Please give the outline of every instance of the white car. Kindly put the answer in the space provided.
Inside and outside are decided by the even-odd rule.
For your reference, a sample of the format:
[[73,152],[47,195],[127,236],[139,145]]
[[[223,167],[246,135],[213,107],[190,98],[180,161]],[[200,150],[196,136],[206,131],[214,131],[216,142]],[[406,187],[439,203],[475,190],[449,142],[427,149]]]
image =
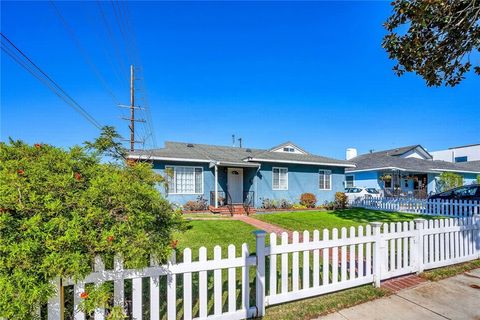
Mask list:
[[345,193],[348,197],[348,201],[351,202],[355,201],[358,199],[362,199],[370,197],[375,198],[380,198],[381,194],[380,193],[377,189],[373,188],[355,187],[347,187],[349,188],[345,188]]

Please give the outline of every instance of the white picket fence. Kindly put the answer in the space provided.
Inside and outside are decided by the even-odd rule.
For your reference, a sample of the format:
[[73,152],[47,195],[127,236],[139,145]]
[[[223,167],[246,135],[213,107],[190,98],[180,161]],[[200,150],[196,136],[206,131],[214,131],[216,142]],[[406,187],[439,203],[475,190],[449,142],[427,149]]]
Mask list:
[[[106,270],[100,259],[96,260],[95,271],[80,282],[65,280],[57,282],[58,292],[64,287],[73,285],[74,299],[74,320],[83,320],[87,317],[80,309],[81,295],[87,283],[99,284],[106,281],[112,281],[114,285],[114,305],[125,306],[125,280],[132,279],[131,307],[129,311],[133,319],[163,319],[241,319],[264,315],[267,306],[319,295],[371,283],[380,287],[380,280],[480,258],[480,218],[476,216],[465,218],[451,218],[428,220],[418,219],[414,221],[385,224],[375,222],[365,226],[329,230],[309,232],[304,230],[301,240],[299,232],[294,232],[290,240],[288,233],[283,233],[278,244],[277,234],[270,234],[270,244],[266,247],[266,232],[256,231],[256,254],[250,254],[246,243],[241,246],[241,253],[237,255],[235,246],[229,244],[226,256],[218,245],[214,248],[213,259],[207,259],[207,248],[199,248],[199,259],[192,262],[192,250],[184,249],[182,262],[173,259],[167,264],[159,266],[152,263],[152,267],[136,270],[124,269],[120,259],[116,259],[112,270]],[[48,306],[48,319],[54,320],[61,319],[62,302],[60,294],[50,300]],[[148,305],[142,295],[143,278],[148,278],[149,286]],[[105,309],[97,309],[94,314],[94,320],[105,319]]]
[[440,215],[452,217],[469,217],[480,213],[480,201],[454,200],[447,200],[435,199],[429,200],[425,199],[401,198],[371,198],[362,198],[351,202],[352,206],[376,210],[393,211],[431,215]]

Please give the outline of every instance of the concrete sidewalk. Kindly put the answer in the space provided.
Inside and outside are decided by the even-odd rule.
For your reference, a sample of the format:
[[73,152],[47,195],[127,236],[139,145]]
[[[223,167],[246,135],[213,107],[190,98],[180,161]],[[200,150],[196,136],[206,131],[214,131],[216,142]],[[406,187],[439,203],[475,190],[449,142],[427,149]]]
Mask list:
[[454,277],[435,282],[426,282],[413,288],[400,291],[388,297],[376,300],[338,311],[323,317],[317,318],[323,320],[363,320],[367,319],[378,320],[444,319],[469,319],[480,320],[480,268]]

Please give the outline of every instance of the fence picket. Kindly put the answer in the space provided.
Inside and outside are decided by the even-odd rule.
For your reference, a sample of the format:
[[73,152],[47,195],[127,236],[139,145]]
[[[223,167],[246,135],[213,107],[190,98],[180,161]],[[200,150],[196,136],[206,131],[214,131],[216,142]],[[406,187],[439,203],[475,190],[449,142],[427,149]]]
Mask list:
[[[167,320],[175,320],[176,318],[176,274],[168,273],[167,276]],[[139,280],[138,285],[140,301],[139,308],[139,313],[141,316],[142,310],[142,305],[141,301],[142,295],[141,278],[133,280]],[[170,258],[169,264],[172,265],[176,263],[176,253],[177,252],[173,251]]]
[[[94,271],[100,273],[104,271],[105,270],[105,266],[100,256],[96,256],[95,258],[94,265]],[[97,320],[104,320],[105,318],[105,309],[100,307],[99,307],[95,309],[94,314],[94,319]],[[95,285],[100,287],[103,282],[103,281],[98,281]]]
[[[250,266],[246,265],[242,267],[242,309],[248,310],[250,305],[249,300],[250,295],[249,276],[249,267]],[[249,255],[249,251],[247,243],[243,243],[242,246],[242,260],[245,261]]]
[[[222,269],[215,269],[214,272],[214,314],[219,316],[222,312]],[[219,263],[222,258],[221,255],[221,247],[217,245],[217,246],[214,247],[214,260]]]
[[[294,291],[298,291],[299,289],[299,253],[300,252],[296,251],[292,253],[292,290]],[[296,231],[293,232],[292,242],[294,245],[298,245],[299,241],[299,233]]]
[[[364,250],[364,244],[359,244],[358,247],[358,277],[363,277],[364,275],[364,258],[363,254]],[[358,237],[364,237],[363,226],[359,226],[358,229]]]
[[[234,312],[236,309],[236,272],[235,268],[229,268],[228,271],[228,312]],[[234,245],[230,244],[228,247],[228,260],[235,259],[236,255],[236,249]],[[276,288],[276,267],[274,267],[274,272],[270,272],[275,276],[275,288]],[[276,289],[275,289],[273,294],[275,294],[276,290]],[[270,294],[272,294],[271,291]]]
[[[288,292],[288,262],[288,254],[286,253],[282,253],[281,258],[281,293],[284,294]],[[281,242],[282,246],[284,246],[288,245],[288,234],[284,231],[281,236]]]
[[[207,272],[208,271],[200,271],[199,274],[199,303],[199,316],[202,317],[206,317],[208,312],[208,301]],[[206,262],[207,260],[207,248],[203,247],[199,247],[199,262]]]
[[[341,280],[342,282],[347,280],[347,248],[346,246],[342,246],[340,250],[341,250]],[[344,227],[342,227],[341,230],[341,236],[342,240],[346,240],[347,238],[347,229]]]
[[[277,293],[277,256],[276,254],[272,254],[271,256],[270,254],[269,281],[269,289],[270,295],[276,295]],[[277,236],[275,233],[271,233],[270,236],[270,246],[271,248],[275,248],[277,244]]]
[[[356,245],[350,245],[349,252],[350,257],[349,266],[349,280],[351,280],[355,279],[356,263],[355,257],[356,253],[355,254]],[[349,237],[351,238],[355,238],[355,227],[351,226],[353,227],[350,227],[350,232]]]
[[[325,249],[322,249],[323,256],[322,267],[323,274],[322,275],[322,281],[323,285],[327,285],[329,282],[329,249],[327,248],[323,248]],[[328,241],[329,239],[329,230],[324,228],[323,233],[322,241]]]
[[[336,246],[332,248],[332,283],[337,283],[338,281],[338,247]],[[338,240],[338,230],[337,228],[333,228],[332,231],[332,240]]]
[[[317,287],[320,286],[320,278],[319,274],[320,268],[320,254],[319,256],[320,251],[319,249],[315,249],[314,251],[313,249],[313,287]],[[319,240],[319,232],[318,230],[314,230],[313,235],[313,242],[318,244]]]
[[[371,243],[367,243],[366,245],[365,262],[365,272],[366,276],[368,276],[372,273],[371,266],[372,261],[371,258],[371,251],[372,245]],[[366,237],[370,237],[372,234],[370,225],[367,225],[365,228],[365,235]]]
[[[302,285],[302,289],[305,289],[310,287],[310,263],[309,265],[310,259],[310,255],[308,250],[304,251],[303,252],[303,270],[302,281],[303,279]],[[309,233],[306,229],[303,233],[303,243],[308,244],[310,241],[310,237]]]
[[79,308],[81,301],[81,294],[86,291],[85,290],[85,283],[83,282],[78,282],[74,287],[74,320],[85,320],[85,313]]
[[[183,300],[184,320],[192,320],[192,309],[193,305],[192,300],[192,272],[187,272],[183,274],[183,287],[184,285]],[[183,259],[184,263],[192,263],[192,253],[190,248],[186,248],[183,252]],[[159,319],[159,311],[158,314],[158,318],[156,314],[154,318],[152,315],[152,319]]]

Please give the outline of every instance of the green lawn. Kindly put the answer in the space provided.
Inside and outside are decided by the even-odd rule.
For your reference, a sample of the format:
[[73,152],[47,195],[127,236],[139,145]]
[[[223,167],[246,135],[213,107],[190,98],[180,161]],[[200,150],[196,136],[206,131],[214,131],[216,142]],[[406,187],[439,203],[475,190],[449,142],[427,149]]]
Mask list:
[[192,259],[198,259],[198,249],[202,246],[207,247],[207,254],[209,258],[213,258],[213,248],[217,245],[222,246],[222,257],[227,257],[227,249],[229,244],[235,244],[237,255],[241,253],[241,244],[247,243],[251,252],[255,251],[255,236],[251,233],[257,229],[241,221],[225,219],[217,220],[193,220],[188,222],[189,228],[186,232],[177,234],[175,237],[178,241],[178,247],[180,251],[188,247],[192,249]]
[[304,231],[322,230],[325,228],[329,229],[346,227],[364,225],[374,221],[383,222],[393,222],[408,221],[417,218],[431,219],[436,217],[415,214],[411,214],[363,209],[359,208],[352,209],[329,211],[308,211],[288,212],[265,214],[257,214],[253,218],[277,225],[289,230]]

